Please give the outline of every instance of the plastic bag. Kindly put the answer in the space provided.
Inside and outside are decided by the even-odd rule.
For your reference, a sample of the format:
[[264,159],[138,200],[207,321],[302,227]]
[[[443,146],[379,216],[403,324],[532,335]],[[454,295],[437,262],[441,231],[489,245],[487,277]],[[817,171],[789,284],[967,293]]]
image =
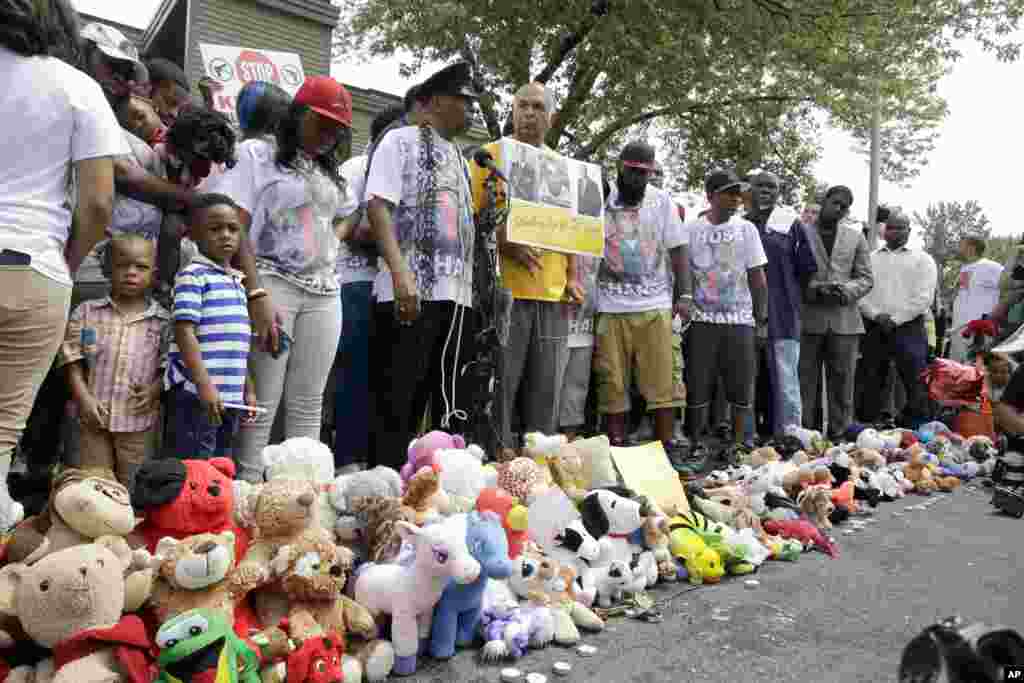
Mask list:
[[975,365],[965,365],[940,357],[930,364],[921,374],[921,378],[928,388],[928,394],[931,399],[944,405],[959,407],[979,404],[982,400],[984,388],[984,372]]

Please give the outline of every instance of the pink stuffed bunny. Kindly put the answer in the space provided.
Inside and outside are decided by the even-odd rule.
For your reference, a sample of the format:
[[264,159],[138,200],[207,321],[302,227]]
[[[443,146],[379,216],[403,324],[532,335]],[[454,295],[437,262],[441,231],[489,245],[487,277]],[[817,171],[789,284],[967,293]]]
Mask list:
[[436,451],[443,449],[466,449],[466,443],[461,435],[451,435],[442,431],[432,431],[411,442],[408,448],[407,463],[402,467],[400,472],[404,487],[422,467],[433,467],[441,465],[435,458]]

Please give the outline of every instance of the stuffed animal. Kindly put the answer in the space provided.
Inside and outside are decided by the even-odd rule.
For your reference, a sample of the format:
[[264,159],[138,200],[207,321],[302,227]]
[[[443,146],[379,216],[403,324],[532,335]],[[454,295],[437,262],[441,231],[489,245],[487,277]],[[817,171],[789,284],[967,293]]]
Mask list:
[[435,430],[413,440],[408,447],[406,464],[402,466],[400,473],[403,482],[406,486],[411,478],[424,467],[432,467],[440,464],[435,457],[436,450],[445,449],[457,449],[461,450],[466,448],[466,443],[461,435],[451,435],[442,431]]
[[355,516],[365,520],[365,530],[362,535],[365,542],[365,560],[376,563],[391,562],[397,559],[401,549],[402,541],[396,525],[398,521],[416,523],[416,514],[411,508],[404,506],[399,498],[385,497],[355,498],[351,503],[351,509]]
[[187,611],[162,624],[156,635],[156,643],[160,650],[158,659],[159,673],[155,683],[186,683],[194,681],[236,681],[240,683],[260,683],[260,658],[256,650],[237,636],[233,631],[230,618],[218,609],[196,609]]
[[287,657],[287,661],[278,663],[272,668],[263,670],[261,675],[262,683],[341,683],[347,681],[342,664],[345,649],[343,640],[337,635],[324,633],[313,621],[309,627],[310,634],[303,636],[297,635],[293,624],[288,624],[289,630],[294,640],[298,641],[297,646]]
[[466,544],[466,523],[456,517],[421,528],[404,522],[396,522],[404,542],[413,545],[412,557],[404,564],[383,564],[363,565],[357,573],[354,592],[356,601],[364,606],[374,615],[389,614],[392,618],[392,638],[395,654],[394,673],[401,676],[410,675],[416,671],[420,640],[429,637],[434,608],[450,579],[461,585],[475,582],[482,570],[480,563],[472,557]]
[[935,477],[933,480],[937,490],[944,492],[951,492],[955,490],[960,486],[961,482],[959,478],[954,476],[944,476],[942,477]]
[[668,518],[663,515],[647,517],[643,525],[644,547],[652,552],[658,567],[660,580],[666,582],[675,582],[679,576],[670,549],[670,544]]
[[804,515],[818,526],[824,528],[832,528],[829,518],[834,509],[830,490],[822,487],[813,486],[806,489],[799,494],[796,501]]
[[802,544],[797,540],[778,537],[770,537],[767,547],[771,554],[771,559],[783,561],[796,561],[802,553],[804,549]]
[[8,544],[5,560],[9,562],[31,564],[47,554],[85,543],[90,543],[100,536],[112,535],[127,536],[135,527],[137,522],[128,490],[107,470],[88,470],[66,469],[53,482],[48,503],[40,515],[26,520],[16,528]]
[[225,531],[218,534],[200,534],[179,540],[170,536],[160,540],[154,560],[154,568],[157,573],[149,604],[158,624],[162,624],[184,613],[195,609],[219,611],[235,625],[238,635],[248,638],[251,625],[243,618],[235,620],[236,610],[248,592],[235,581],[235,541],[233,532]]
[[283,479],[297,479],[312,482],[317,490],[318,517],[322,526],[333,532],[335,528],[338,514],[332,503],[331,491],[335,477],[335,468],[334,455],[327,446],[318,440],[307,437],[297,437],[288,439],[281,443],[265,447],[261,454],[264,465],[264,481],[273,481]]
[[854,463],[861,467],[881,468],[886,465],[886,460],[877,449],[859,447],[852,450],[849,455],[853,459]]
[[587,530],[581,519],[577,518],[565,525],[555,536],[551,547],[548,551],[551,556],[562,565],[573,569],[580,577],[578,590],[581,602],[586,605],[592,604],[596,593],[596,588],[589,580],[588,571],[592,564],[598,562],[601,556],[602,546]]
[[592,490],[583,500],[580,507],[581,518],[586,529],[602,546],[601,557],[595,567],[606,566],[615,560],[634,566],[636,583],[629,592],[637,592],[656,583],[660,574],[653,553],[644,549],[642,528],[646,517],[651,515],[651,507],[646,499],[634,499],[630,490],[624,488]]
[[586,474],[586,464],[580,448],[576,445],[577,441],[563,445],[558,452],[548,457],[548,466],[555,484],[560,487],[569,498],[578,503],[587,493],[589,483]]
[[485,454],[479,446],[472,444],[464,449],[440,449],[435,452],[435,458],[440,467],[440,484],[448,499],[448,509],[441,511],[447,514],[471,511],[478,496],[489,484],[488,472],[483,465]]
[[501,488],[487,488],[480,493],[475,503],[476,510],[483,512],[488,511],[494,513],[500,521],[505,532],[508,544],[508,553],[510,558],[515,559],[521,553],[528,538],[529,516],[527,508],[520,504],[519,500]]
[[526,654],[527,648],[544,648],[554,639],[554,618],[550,608],[537,606],[520,607],[516,601],[502,605],[486,608],[481,613],[480,630],[484,643],[480,653],[481,660],[488,663],[500,661],[507,658],[519,658]]
[[717,583],[725,573],[719,553],[707,545],[703,538],[689,528],[676,517],[669,521],[671,554],[685,563],[689,582],[693,584]]
[[143,513],[145,520],[135,530],[130,538],[154,553],[161,538],[171,537],[181,540],[193,535],[205,533],[219,534],[224,531],[232,531],[235,535],[235,560],[243,558],[248,548],[249,533],[235,522],[236,502],[232,480],[235,474],[235,465],[229,458],[212,458],[208,460],[155,459],[145,462],[137,471],[131,495],[132,506]]
[[322,530],[318,521],[317,490],[312,482],[300,480],[276,480],[253,488],[241,503],[246,518],[252,520],[257,534],[238,566],[238,580],[247,588],[252,590],[268,583],[272,579],[271,562],[282,548],[303,538],[304,532],[311,530]]
[[357,499],[378,498],[383,497],[401,499],[403,492],[403,483],[397,471],[383,466],[378,466],[371,469],[335,477],[330,493],[330,501],[337,514],[336,531],[341,540],[347,542],[356,542],[363,540],[362,535],[366,529],[366,519],[355,513],[353,501]]
[[806,548],[815,547],[833,558],[838,557],[838,549],[832,541],[826,536],[812,523],[806,520],[788,520],[784,521],[774,520],[766,520],[763,524],[769,534],[799,541]]
[[610,608],[613,604],[621,602],[626,592],[635,592],[634,588],[637,582],[628,563],[617,560],[613,560],[609,565],[594,569],[594,577],[597,587],[597,603],[603,608]]
[[768,446],[754,449],[750,454],[750,465],[755,468],[770,463],[781,461],[781,456],[775,448]]
[[405,493],[402,499],[402,504],[414,512],[416,524],[421,525],[440,519],[442,510],[448,508],[448,502],[446,494],[440,484],[439,466],[424,467],[408,480]]
[[[342,660],[345,681],[351,683],[383,681],[391,672],[394,662],[394,651],[389,642],[377,639],[377,626],[369,610],[343,593],[353,565],[354,555],[349,549],[336,545],[319,529],[308,529],[296,540],[283,548],[273,560],[276,582],[263,591],[275,590],[284,596],[283,607],[273,605],[269,600],[262,603],[264,623],[278,623],[285,615],[290,626],[312,622],[328,636],[337,636],[345,649]],[[309,628],[301,628],[303,640],[311,635]],[[351,643],[350,635],[360,638],[361,642]]]
[[498,486],[520,500],[527,506],[533,502],[534,498],[548,489],[546,470],[531,459],[526,457],[519,457],[506,462],[500,463],[496,466],[498,471]]
[[[542,554],[536,546],[529,546],[513,563],[513,570],[509,580],[509,585],[516,595],[536,606],[546,606],[551,607],[555,625],[554,641],[560,645],[573,645],[580,641],[579,627],[591,631],[601,631],[605,623],[580,600],[576,590],[582,588],[579,578],[574,570]],[[596,597],[596,587],[591,594],[591,603]]]
[[880,500],[886,502],[892,502],[904,496],[904,491],[902,487],[894,476],[892,472],[884,469],[871,474],[871,486],[880,491]]
[[859,505],[856,500],[856,487],[853,480],[847,480],[838,487],[831,490],[831,501],[836,508],[842,508],[848,513],[855,513],[859,511]]
[[480,570],[476,579],[467,583],[448,583],[435,607],[430,634],[430,655],[436,659],[447,659],[454,656],[456,646],[470,646],[476,636],[479,625],[483,592],[488,578],[507,579],[512,573],[507,537],[500,518],[492,511],[457,514],[451,519],[451,523],[465,525],[466,545],[473,559],[479,564]]
[[932,479],[931,471],[925,463],[924,451],[918,446],[910,448],[910,459],[907,463],[903,465],[902,471],[906,479],[914,485],[914,490],[919,493],[928,493],[935,489]]
[[562,448],[568,443],[567,437],[562,434],[547,435],[539,432],[534,432],[525,434],[524,441],[523,456],[530,458],[539,465],[545,478],[545,482],[549,487],[555,484],[551,467],[552,460],[557,457]]
[[[33,565],[9,564],[0,571],[0,612],[18,618],[25,631],[34,641],[53,651],[53,682],[58,683],[82,683],[86,681],[126,681],[132,683],[151,683],[157,672],[150,652],[153,646],[141,617],[122,614],[137,608],[148,598],[152,583],[152,569],[133,571],[133,557],[123,537],[104,536],[89,544],[80,544],[47,555]],[[32,671],[15,669],[10,676],[30,680]]]

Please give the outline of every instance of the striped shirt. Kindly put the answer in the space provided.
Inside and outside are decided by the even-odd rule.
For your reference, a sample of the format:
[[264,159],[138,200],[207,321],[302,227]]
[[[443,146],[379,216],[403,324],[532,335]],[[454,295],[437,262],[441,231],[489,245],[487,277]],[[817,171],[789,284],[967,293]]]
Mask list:
[[[201,253],[176,276],[172,317],[173,322],[189,322],[194,324],[204,365],[224,403],[243,403],[244,391],[251,340],[251,331],[246,294],[242,284],[242,273],[219,266]],[[171,344],[165,382],[167,389],[181,384],[189,393],[198,393],[175,339]]]
[[155,409],[147,413],[133,415],[129,401],[133,387],[150,387],[160,376],[166,357],[170,315],[166,310],[153,300],[142,314],[124,315],[109,296],[102,299],[83,302],[70,315],[65,337],[57,358],[58,368],[77,362],[83,362],[89,391],[108,412],[107,430],[118,433],[147,431],[158,422],[159,411]]

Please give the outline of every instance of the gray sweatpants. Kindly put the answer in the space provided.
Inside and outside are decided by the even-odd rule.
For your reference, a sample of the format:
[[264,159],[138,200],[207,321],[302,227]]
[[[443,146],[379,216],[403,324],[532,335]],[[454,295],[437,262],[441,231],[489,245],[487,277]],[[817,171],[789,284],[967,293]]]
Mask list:
[[568,352],[568,312],[565,303],[528,300],[515,300],[511,310],[511,323],[508,343],[503,351],[502,378],[503,393],[502,432],[504,443],[511,446],[520,445],[513,437],[535,431],[553,435],[557,430],[562,379]]

